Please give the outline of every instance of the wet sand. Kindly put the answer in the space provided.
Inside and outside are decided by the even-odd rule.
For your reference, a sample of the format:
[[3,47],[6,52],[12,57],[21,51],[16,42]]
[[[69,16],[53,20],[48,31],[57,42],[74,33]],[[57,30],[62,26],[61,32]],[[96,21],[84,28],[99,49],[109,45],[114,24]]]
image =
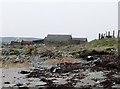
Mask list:
[[[23,85],[22,87],[35,87],[40,86],[42,87],[43,86],[44,88],[47,83],[42,81],[41,80],[42,77],[44,78],[44,76],[38,77],[34,78],[30,77],[32,78],[26,78],[26,75],[28,74],[21,74],[20,72],[24,70],[25,71],[31,71],[31,69],[25,68],[3,68],[2,70],[2,74],[3,78],[1,76],[2,81],[3,80],[2,83],[3,87],[16,87],[14,86],[18,83],[16,82],[20,82],[24,84]],[[97,82],[92,79],[99,79],[99,81],[105,80],[103,79],[105,78],[103,73],[102,71],[100,72],[91,72],[91,73],[88,71],[84,71],[83,74],[86,75],[85,78],[81,79],[77,78],[78,77],[76,76],[76,78],[73,80],[78,82],[76,84],[74,87],[88,86],[90,85],[92,86],[97,84]],[[81,74],[79,73],[64,73],[60,75],[59,74],[54,74],[54,76],[48,77],[45,79],[49,80],[53,80],[53,83],[59,85],[63,85],[68,83],[68,80],[70,80],[77,75]],[[9,82],[9,84],[5,84],[5,82]],[[58,75],[58,78],[57,76]]]
[[0,61],[0,68],[27,68],[31,66],[30,64],[26,63],[15,63],[7,61],[6,62]]
[[[106,89],[119,89],[120,87],[120,73],[119,69],[120,67],[119,63],[120,63],[118,59],[115,59],[115,56],[111,55],[102,55],[101,57],[93,60],[80,60],[75,63],[71,63],[69,60],[67,63],[62,63],[53,68],[53,70],[51,66],[54,66],[54,60],[53,62],[49,62],[49,60],[42,62],[43,64],[44,65],[40,64],[39,68],[33,67],[29,67],[25,68],[24,66],[20,68],[15,67],[11,67],[7,68],[7,67],[2,68],[2,74],[1,78],[3,81],[1,82],[4,88],[5,87],[18,87],[15,85],[22,84],[21,87],[51,87],[47,89],[49,89],[52,87],[64,87],[64,89],[69,89],[65,87],[73,87],[82,89],[87,87],[87,89],[92,89],[93,87],[97,88]],[[47,68],[45,67],[46,65],[47,67]],[[71,60],[73,60],[72,58]],[[48,64],[50,65],[47,65]]]
[[0,68],[0,89],[2,88],[2,68]]

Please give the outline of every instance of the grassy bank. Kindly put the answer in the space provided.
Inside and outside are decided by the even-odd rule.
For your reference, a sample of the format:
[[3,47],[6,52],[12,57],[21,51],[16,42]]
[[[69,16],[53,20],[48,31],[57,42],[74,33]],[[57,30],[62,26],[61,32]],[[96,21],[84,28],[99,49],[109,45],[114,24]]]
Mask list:
[[93,40],[85,44],[84,47],[88,49],[93,49],[100,50],[104,50],[108,48],[113,48],[118,49],[118,39],[114,38],[108,38],[110,39],[105,38],[107,39],[95,40]]

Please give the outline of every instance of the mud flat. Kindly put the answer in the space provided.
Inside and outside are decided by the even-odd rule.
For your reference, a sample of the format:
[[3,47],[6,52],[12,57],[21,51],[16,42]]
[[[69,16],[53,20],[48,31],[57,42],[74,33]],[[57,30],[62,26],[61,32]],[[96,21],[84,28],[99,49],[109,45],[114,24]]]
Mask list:
[[0,89],[2,88],[2,68],[0,68]]

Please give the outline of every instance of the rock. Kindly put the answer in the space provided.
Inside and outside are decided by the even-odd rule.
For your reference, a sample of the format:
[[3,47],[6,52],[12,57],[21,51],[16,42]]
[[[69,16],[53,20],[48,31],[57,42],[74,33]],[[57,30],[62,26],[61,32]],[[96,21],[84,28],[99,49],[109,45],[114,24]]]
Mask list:
[[90,61],[94,60],[93,56],[87,56],[86,60],[89,61]]
[[31,72],[26,71],[22,71],[19,73],[24,74],[29,74]]
[[22,86],[24,84],[23,81],[19,80],[16,81],[16,86]]
[[10,82],[4,82],[4,84],[10,84]]

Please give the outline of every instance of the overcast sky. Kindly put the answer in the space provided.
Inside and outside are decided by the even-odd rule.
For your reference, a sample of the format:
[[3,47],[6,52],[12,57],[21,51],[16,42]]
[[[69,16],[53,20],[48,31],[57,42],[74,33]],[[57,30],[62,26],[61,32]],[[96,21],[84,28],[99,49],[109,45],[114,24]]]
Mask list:
[[103,32],[115,30],[116,30],[117,33],[118,27],[118,0],[1,0],[0,11],[0,21],[0,28],[2,29],[0,33],[3,34],[0,36],[10,36],[29,37],[34,37],[43,38],[48,34],[70,34],[74,36],[72,37],[86,37],[90,40],[97,38],[99,32]]

